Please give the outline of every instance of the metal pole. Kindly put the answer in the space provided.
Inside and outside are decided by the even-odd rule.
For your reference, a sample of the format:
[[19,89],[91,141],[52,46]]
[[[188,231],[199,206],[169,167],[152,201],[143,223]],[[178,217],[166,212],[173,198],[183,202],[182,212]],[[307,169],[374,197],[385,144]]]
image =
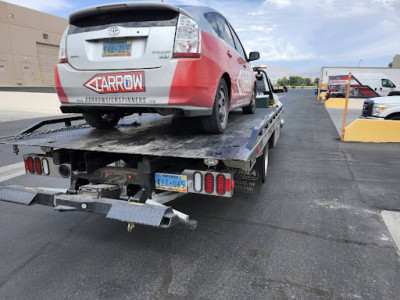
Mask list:
[[341,141],[344,141],[345,131],[346,122],[348,106],[349,95],[350,89],[350,85],[352,76],[351,72],[349,72],[348,79],[347,88],[345,104],[343,120],[342,129]]

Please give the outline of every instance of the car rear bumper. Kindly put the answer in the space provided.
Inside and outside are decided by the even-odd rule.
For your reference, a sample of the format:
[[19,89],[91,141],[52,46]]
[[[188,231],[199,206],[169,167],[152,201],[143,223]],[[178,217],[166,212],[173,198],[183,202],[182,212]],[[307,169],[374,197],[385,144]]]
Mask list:
[[102,112],[106,111],[119,112],[123,114],[155,112],[155,111],[164,109],[179,113],[179,111],[183,113],[185,117],[190,117],[207,116],[212,114],[212,108],[201,107],[195,106],[187,106],[165,105],[131,105],[127,104],[121,105],[106,105],[100,104],[84,105],[66,104],[62,104],[60,108],[63,113],[84,113],[96,111],[100,111]]
[[[114,70],[110,71],[80,70],[75,69],[67,63],[58,64],[56,68],[56,86],[58,81],[66,97],[62,100],[59,94],[62,104],[61,111],[66,112],[85,112],[93,109],[138,111],[146,111],[158,109],[174,109],[182,111],[188,116],[210,115],[214,104],[215,93],[222,73],[216,64],[206,57],[197,59],[172,59],[162,67],[154,69],[134,70]],[[137,72],[143,74],[143,89],[134,92],[120,91],[99,91],[87,87],[87,82],[93,82],[93,78],[100,78],[98,82],[102,82],[102,75],[106,77],[111,74],[127,74],[127,72]],[[205,68],[208,72],[198,72]]]

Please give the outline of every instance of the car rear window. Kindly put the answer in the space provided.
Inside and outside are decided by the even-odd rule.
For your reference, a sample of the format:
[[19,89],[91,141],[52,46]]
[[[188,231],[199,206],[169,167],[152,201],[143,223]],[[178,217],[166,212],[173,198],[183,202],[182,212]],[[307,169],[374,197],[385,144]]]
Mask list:
[[110,27],[110,25],[128,27],[143,27],[166,26],[176,26],[177,24],[179,12],[168,10],[125,10],[123,11],[93,14],[92,16],[86,16],[80,19],[76,19],[70,23],[70,28],[68,34],[72,34],[91,31],[100,30]]

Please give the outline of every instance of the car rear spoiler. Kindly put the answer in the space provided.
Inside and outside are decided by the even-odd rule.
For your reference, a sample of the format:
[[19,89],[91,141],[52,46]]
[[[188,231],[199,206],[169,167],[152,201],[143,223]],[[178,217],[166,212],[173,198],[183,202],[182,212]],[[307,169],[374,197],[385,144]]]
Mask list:
[[142,10],[146,10],[175,11],[189,16],[189,14],[185,11],[176,6],[168,4],[162,3],[116,3],[112,4],[98,6],[94,6],[75,11],[69,17],[69,23],[72,24],[79,21],[83,19],[90,18],[96,15],[107,14],[119,12],[125,12],[128,10],[136,10],[134,11]]

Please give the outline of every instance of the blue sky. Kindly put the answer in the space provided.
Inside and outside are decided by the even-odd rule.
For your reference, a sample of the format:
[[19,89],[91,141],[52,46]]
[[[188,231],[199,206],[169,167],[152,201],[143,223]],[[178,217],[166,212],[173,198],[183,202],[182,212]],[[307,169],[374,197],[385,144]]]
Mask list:
[[[358,66],[361,59],[361,66],[387,66],[395,54],[400,54],[400,0],[269,0],[259,1],[189,0],[185,1],[177,0],[167,0],[166,3],[210,6],[221,12],[232,24],[242,41],[247,52],[256,50],[261,52],[261,62],[279,65],[299,71],[319,68],[323,66]],[[28,7],[59,16],[66,17],[75,10],[83,7],[121,1],[103,0],[91,0],[87,1],[69,0],[6,0],[9,2]]]

